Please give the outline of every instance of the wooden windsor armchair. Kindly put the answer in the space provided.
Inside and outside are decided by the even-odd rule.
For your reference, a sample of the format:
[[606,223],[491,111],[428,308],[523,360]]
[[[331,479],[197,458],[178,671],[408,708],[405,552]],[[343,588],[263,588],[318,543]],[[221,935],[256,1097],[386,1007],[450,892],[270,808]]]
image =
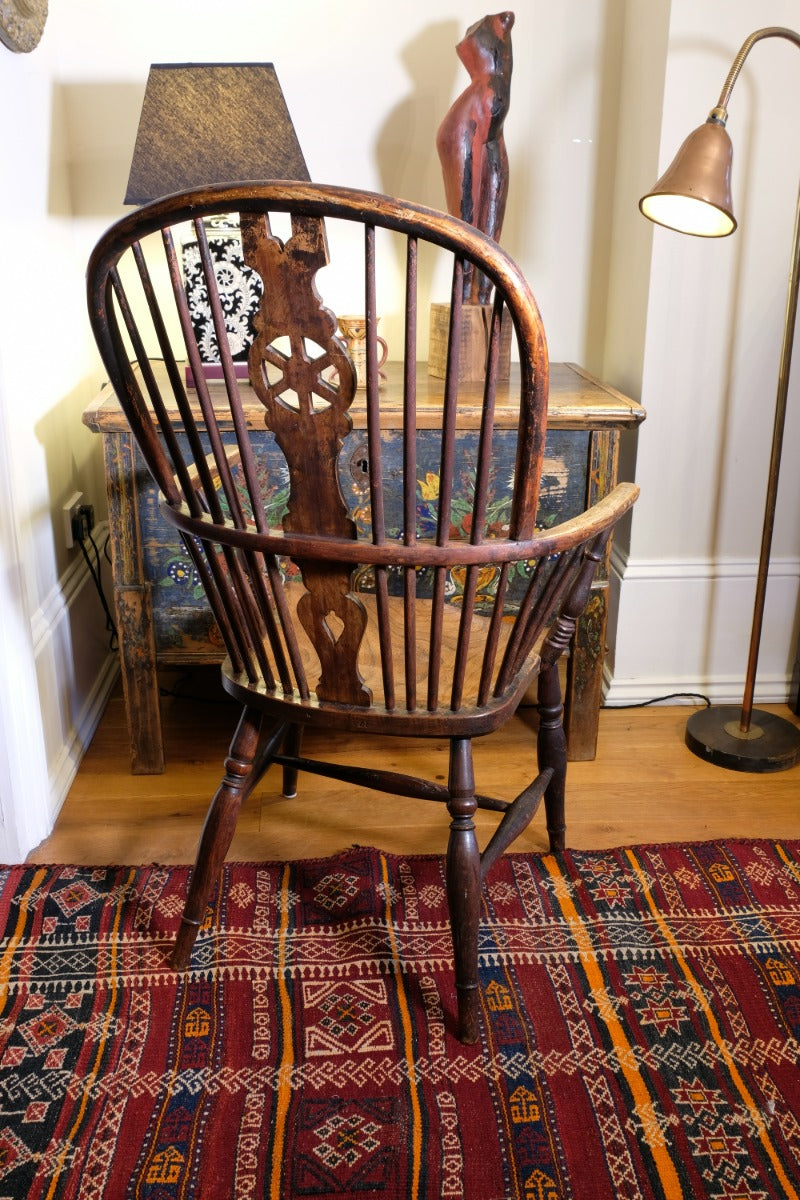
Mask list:
[[[551,850],[564,848],[565,741],[557,663],[571,636],[615,522],[633,505],[638,489],[624,483],[583,515],[543,531],[535,525],[547,418],[548,362],[543,325],[531,292],[513,261],[486,236],[448,215],[373,194],[297,182],[202,189],[164,199],[128,215],[109,230],[92,254],[88,275],[89,312],[98,346],[136,440],[161,493],[161,512],[183,538],[226,644],[222,684],[243,706],[222,779],[206,818],[172,962],[185,968],[231,841],[239,807],[272,763],[282,765],[284,794],[294,796],[299,770],[387,793],[442,802],[450,816],[446,877],[454,948],[459,1037],[469,1043],[478,1037],[478,932],[482,879],[544,802]],[[315,286],[335,238],[344,246],[349,282],[361,275],[366,323],[366,448],[360,504],[351,512],[342,495],[341,465],[356,383],[353,363]],[[305,728],[449,739],[449,777],[446,785],[381,769],[339,765],[302,756]],[[417,299],[420,278],[444,269],[448,272],[451,308],[444,398],[432,432],[437,471],[421,492],[415,385],[418,327],[427,317]],[[538,776],[517,798],[507,801],[475,793],[471,739],[502,727],[538,675]],[[464,271],[471,264],[493,282],[475,463],[459,462],[456,447]],[[385,471],[376,329],[380,265],[404,297],[402,468]],[[245,271],[255,296],[247,380],[240,379],[226,332],[230,301],[210,255],[207,220],[217,214],[238,214]],[[520,361],[519,419],[511,493],[504,508],[498,503],[494,414],[503,330],[512,324]],[[176,243],[188,225],[200,265],[224,380],[222,404],[208,386]],[[244,413],[244,396],[256,397],[274,442],[271,465],[256,449]],[[496,832],[481,853],[472,819],[478,806],[502,813]],[[276,485],[283,484],[284,510],[276,517]],[[274,231],[282,220],[289,227],[282,240]]]

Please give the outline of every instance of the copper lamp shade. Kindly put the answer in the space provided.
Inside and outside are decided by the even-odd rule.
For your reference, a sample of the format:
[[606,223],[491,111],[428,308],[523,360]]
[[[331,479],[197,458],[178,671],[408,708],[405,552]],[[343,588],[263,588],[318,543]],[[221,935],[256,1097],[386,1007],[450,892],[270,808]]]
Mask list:
[[731,194],[732,143],[724,125],[716,119],[709,119],[686,138],[671,164],[650,192],[640,200],[640,210],[650,220],[680,232],[706,237],[727,236],[736,229]]

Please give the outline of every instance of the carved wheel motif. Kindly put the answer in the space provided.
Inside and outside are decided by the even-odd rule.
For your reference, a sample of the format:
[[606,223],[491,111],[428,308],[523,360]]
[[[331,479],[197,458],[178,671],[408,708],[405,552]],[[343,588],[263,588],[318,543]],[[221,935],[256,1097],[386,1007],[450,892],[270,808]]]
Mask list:
[[0,40],[11,50],[17,52],[28,52],[33,50],[40,41],[48,13],[48,0],[0,0]]

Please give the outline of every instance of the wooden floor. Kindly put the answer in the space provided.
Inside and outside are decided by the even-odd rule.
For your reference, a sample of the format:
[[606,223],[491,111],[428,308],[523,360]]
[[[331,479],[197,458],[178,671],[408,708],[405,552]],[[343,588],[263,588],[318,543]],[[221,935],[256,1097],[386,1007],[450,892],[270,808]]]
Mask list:
[[[602,711],[597,759],[569,765],[566,839],[572,848],[601,848],[624,844],[733,837],[800,838],[800,766],[779,774],[755,775],[729,771],[700,761],[683,746],[684,726],[693,709],[684,706]],[[59,817],[54,833],[30,856],[30,861],[102,865],[192,861],[207,804],[217,785],[238,710],[218,691],[215,672],[193,671],[180,685],[192,698],[164,697],[163,710],[168,767],[163,775],[131,776],[122,696],[112,698]],[[280,796],[280,773],[273,767],[243,810],[229,858],[259,861],[324,856],[355,843],[375,845],[394,852],[444,852],[447,836],[447,814],[441,805],[367,793],[315,777],[301,776],[299,797],[288,801]],[[530,780],[535,756],[535,710],[525,708],[504,732],[475,742],[477,790],[510,799]],[[395,739],[363,740],[342,737],[336,751],[342,758],[381,763],[388,768],[445,779],[448,753],[442,744],[419,742],[410,748]],[[542,812],[513,848],[536,850],[547,848]],[[481,812],[479,840],[484,845],[498,817]],[[786,706],[766,706],[798,724]],[[313,755],[314,742],[309,734],[304,748]]]

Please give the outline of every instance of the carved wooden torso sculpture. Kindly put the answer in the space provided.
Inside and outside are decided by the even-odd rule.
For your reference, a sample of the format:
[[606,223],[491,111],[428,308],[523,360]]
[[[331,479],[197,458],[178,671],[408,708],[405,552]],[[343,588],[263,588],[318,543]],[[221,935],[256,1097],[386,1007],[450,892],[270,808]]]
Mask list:
[[[470,74],[471,83],[450,108],[437,133],[437,147],[442,165],[447,205],[450,213],[472,224],[495,240],[499,240],[506,205],[509,172],[503,125],[509,107],[512,66],[511,30],[514,23],[514,13],[507,11],[485,17],[471,26],[457,47],[457,54]],[[490,284],[483,276],[465,281],[465,299],[484,304],[489,299]]]

